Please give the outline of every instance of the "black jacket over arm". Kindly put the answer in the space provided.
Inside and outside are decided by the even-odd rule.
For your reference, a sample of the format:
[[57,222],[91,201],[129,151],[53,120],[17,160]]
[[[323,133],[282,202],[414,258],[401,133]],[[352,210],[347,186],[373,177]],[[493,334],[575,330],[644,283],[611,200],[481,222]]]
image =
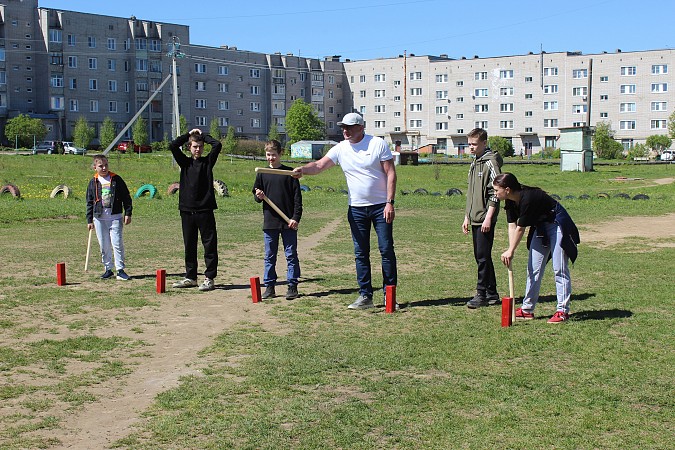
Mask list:
[[188,142],[189,134],[184,134],[172,141],[169,147],[181,171],[180,178],[179,203],[179,210],[191,212],[213,210],[217,209],[217,205],[213,185],[213,168],[217,160],[222,147],[222,143],[208,135],[204,135],[205,144],[211,144],[212,150],[206,155],[195,159],[182,152],[180,147]]

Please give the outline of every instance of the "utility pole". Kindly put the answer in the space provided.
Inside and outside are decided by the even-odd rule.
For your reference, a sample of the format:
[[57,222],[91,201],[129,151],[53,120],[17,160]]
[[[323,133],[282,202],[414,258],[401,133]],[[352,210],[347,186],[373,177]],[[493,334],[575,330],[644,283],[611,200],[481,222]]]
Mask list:
[[180,134],[180,118],[178,96],[177,64],[176,63],[177,58],[181,58],[186,57],[184,53],[180,52],[180,43],[177,36],[173,36],[170,50],[166,55],[172,59],[173,92],[172,98],[173,102],[173,108],[172,112],[173,124],[172,129],[173,135],[173,139],[177,138]]

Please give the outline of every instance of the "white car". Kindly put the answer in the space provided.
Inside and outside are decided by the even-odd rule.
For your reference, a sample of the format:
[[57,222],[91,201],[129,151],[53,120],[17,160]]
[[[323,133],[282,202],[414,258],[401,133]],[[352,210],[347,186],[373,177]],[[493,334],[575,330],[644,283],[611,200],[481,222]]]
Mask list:
[[661,161],[671,161],[675,160],[675,152],[671,150],[666,150],[662,152],[661,157],[660,156]]
[[64,154],[70,154],[83,155],[86,153],[86,149],[80,148],[75,146],[73,142],[64,141],[63,144],[64,150]]

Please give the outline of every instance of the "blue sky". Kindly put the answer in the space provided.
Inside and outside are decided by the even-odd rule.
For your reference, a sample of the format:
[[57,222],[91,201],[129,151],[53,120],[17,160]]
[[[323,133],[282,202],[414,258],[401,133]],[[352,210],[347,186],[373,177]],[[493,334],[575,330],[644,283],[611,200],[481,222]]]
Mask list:
[[669,22],[675,15],[675,0],[653,0],[631,1],[624,0],[510,1],[396,0],[362,0],[344,4],[303,0],[286,2],[263,0],[254,1],[200,0],[191,2],[172,0],[125,0],[103,1],[81,0],[39,0],[39,6],[121,17],[134,15],[140,19],[189,25],[192,43],[211,46],[229,45],[244,50],[267,53],[279,52],[319,58],[336,54],[354,60],[396,56],[406,51],[418,55],[447,54],[450,58],[502,56],[534,52],[581,51],[586,54],[617,50],[632,51],[675,48],[675,36]]

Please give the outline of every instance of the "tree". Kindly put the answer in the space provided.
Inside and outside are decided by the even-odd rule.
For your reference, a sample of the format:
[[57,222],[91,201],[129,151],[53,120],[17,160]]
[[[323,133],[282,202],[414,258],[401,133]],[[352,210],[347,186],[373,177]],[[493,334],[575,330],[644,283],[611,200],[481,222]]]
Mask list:
[[623,146],[613,138],[614,132],[611,127],[611,122],[598,122],[596,125],[592,145],[594,151],[599,158],[608,159],[615,159],[621,155],[623,151]]
[[214,139],[219,140],[221,139],[222,135],[218,123],[218,119],[214,118],[213,117],[210,123],[210,129],[209,133]]
[[672,141],[668,136],[664,135],[650,135],[646,140],[646,146],[653,150],[657,151],[659,153],[666,149],[670,148]]
[[89,126],[88,122],[84,116],[80,116],[76,122],[73,134],[73,142],[75,146],[86,149],[89,145],[91,141],[95,136],[95,131],[93,127]]
[[277,140],[275,141],[281,142],[281,136],[279,132],[278,131],[278,126],[273,122],[272,121],[267,137],[268,141]]
[[324,138],[324,134],[325,124],[320,119],[310,104],[306,103],[303,99],[296,99],[287,111],[286,120],[286,129],[289,143],[293,143],[302,140],[320,140]]
[[19,146],[27,148],[32,148],[35,142],[43,140],[47,134],[47,130],[42,120],[35,118],[31,118],[27,115],[21,114],[7,121],[5,127],[5,135],[11,143],[17,143]]
[[235,135],[235,131],[234,127],[230,126],[228,128],[227,134],[224,141],[222,149],[224,153],[229,154],[233,153],[237,144],[237,141]]
[[488,138],[488,146],[492,151],[497,153],[503,157],[513,156],[514,152],[514,148],[512,142],[505,138],[498,136],[492,136]]
[[99,139],[100,143],[100,147],[104,150],[111,144],[116,136],[116,131],[114,123],[110,117],[106,116],[101,126]]
[[186,118],[182,115],[180,115],[179,118],[179,130],[180,128],[179,135],[187,134],[188,130],[188,126]]
[[134,124],[132,128],[132,132],[133,140],[135,145],[144,145],[148,144],[148,135],[146,122],[143,117],[139,117]]
[[669,116],[668,121],[668,134],[670,138],[675,139],[675,111]]

